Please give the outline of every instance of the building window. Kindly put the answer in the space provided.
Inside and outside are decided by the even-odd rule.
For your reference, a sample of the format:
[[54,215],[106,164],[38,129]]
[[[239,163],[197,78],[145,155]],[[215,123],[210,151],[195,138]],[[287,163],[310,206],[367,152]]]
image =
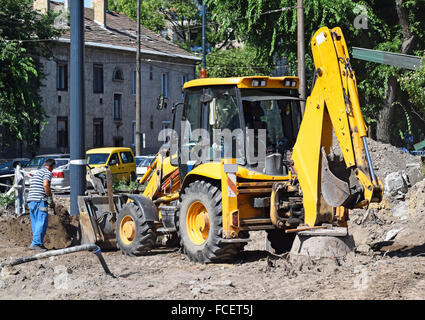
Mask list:
[[103,147],[104,142],[103,129],[103,118],[94,118],[93,121],[93,147]]
[[121,114],[122,108],[122,103],[121,105],[122,95],[120,94],[114,94],[114,120],[120,120],[122,119]]
[[113,72],[113,79],[111,80],[116,81],[120,81],[120,82],[124,80],[123,73],[121,69],[117,67],[116,67]]
[[152,66],[150,66],[149,79],[152,80],[153,80],[153,70]]
[[68,118],[59,116],[57,118],[57,147],[60,148],[67,148],[68,146]]
[[136,94],[136,80],[137,82],[136,77],[137,79],[136,75],[136,71],[133,71],[132,74],[132,95],[135,96]]
[[66,91],[68,90],[68,65],[67,63],[59,62],[57,64],[57,90]]
[[104,88],[103,81],[103,65],[101,64],[93,64],[93,93],[103,93]]
[[168,73],[162,73],[161,76],[161,95],[165,97],[166,98],[168,98]]

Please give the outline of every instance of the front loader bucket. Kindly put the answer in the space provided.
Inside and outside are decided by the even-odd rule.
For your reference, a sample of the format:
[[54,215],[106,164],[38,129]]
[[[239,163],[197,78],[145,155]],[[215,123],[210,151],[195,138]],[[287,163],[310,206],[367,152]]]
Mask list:
[[115,228],[116,214],[122,206],[124,202],[121,196],[115,195],[114,194],[113,199],[115,210],[111,213],[109,200],[109,196],[91,195],[93,196],[78,196],[78,202],[80,217],[81,241],[82,244],[91,243],[97,244],[102,250],[109,249],[117,249],[115,233]]

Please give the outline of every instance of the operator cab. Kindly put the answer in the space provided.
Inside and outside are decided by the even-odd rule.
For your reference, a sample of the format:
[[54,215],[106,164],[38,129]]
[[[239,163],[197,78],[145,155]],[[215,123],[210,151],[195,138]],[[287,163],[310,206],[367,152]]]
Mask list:
[[175,123],[174,128],[179,134],[179,165],[184,176],[194,166],[200,163],[211,161],[218,161],[222,158],[236,158],[236,163],[249,169],[263,174],[276,175],[287,175],[290,154],[296,140],[301,120],[300,100],[298,93],[298,77],[255,77],[229,78],[210,78],[198,79],[187,82],[184,86],[185,94],[184,106],[180,124]]

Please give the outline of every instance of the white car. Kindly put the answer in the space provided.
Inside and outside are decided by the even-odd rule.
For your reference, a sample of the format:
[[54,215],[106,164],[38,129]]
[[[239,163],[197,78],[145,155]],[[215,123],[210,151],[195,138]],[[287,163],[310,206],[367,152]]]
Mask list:
[[[23,168],[24,175],[25,181],[25,185],[29,185],[32,177],[35,172],[39,169],[40,169],[43,164],[45,160],[50,158],[55,159],[56,162],[62,158],[68,158],[68,163],[69,161],[70,155],[68,154],[45,154],[47,155],[42,155],[36,156],[29,161]],[[59,165],[63,165],[66,163],[60,163]],[[59,167],[57,162],[56,167]]]
[[137,179],[140,180],[140,179],[147,171],[152,162],[155,158],[155,156],[154,155],[151,155],[147,156],[140,156],[136,157],[136,161],[137,165],[136,170]]
[[70,190],[70,174],[69,165],[70,159],[62,158],[60,159],[55,159],[56,164],[55,168],[52,172],[51,188],[58,191],[63,190],[63,191]]

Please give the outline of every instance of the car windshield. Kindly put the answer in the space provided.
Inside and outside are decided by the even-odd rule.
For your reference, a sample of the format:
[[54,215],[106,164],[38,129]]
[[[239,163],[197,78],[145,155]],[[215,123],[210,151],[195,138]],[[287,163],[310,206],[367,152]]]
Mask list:
[[92,164],[106,164],[106,162],[109,156],[109,154],[97,153],[99,154],[88,154],[87,157],[87,162],[89,165]]
[[29,161],[25,167],[40,167],[43,163],[45,159],[45,157],[36,157],[34,158],[30,161]]

